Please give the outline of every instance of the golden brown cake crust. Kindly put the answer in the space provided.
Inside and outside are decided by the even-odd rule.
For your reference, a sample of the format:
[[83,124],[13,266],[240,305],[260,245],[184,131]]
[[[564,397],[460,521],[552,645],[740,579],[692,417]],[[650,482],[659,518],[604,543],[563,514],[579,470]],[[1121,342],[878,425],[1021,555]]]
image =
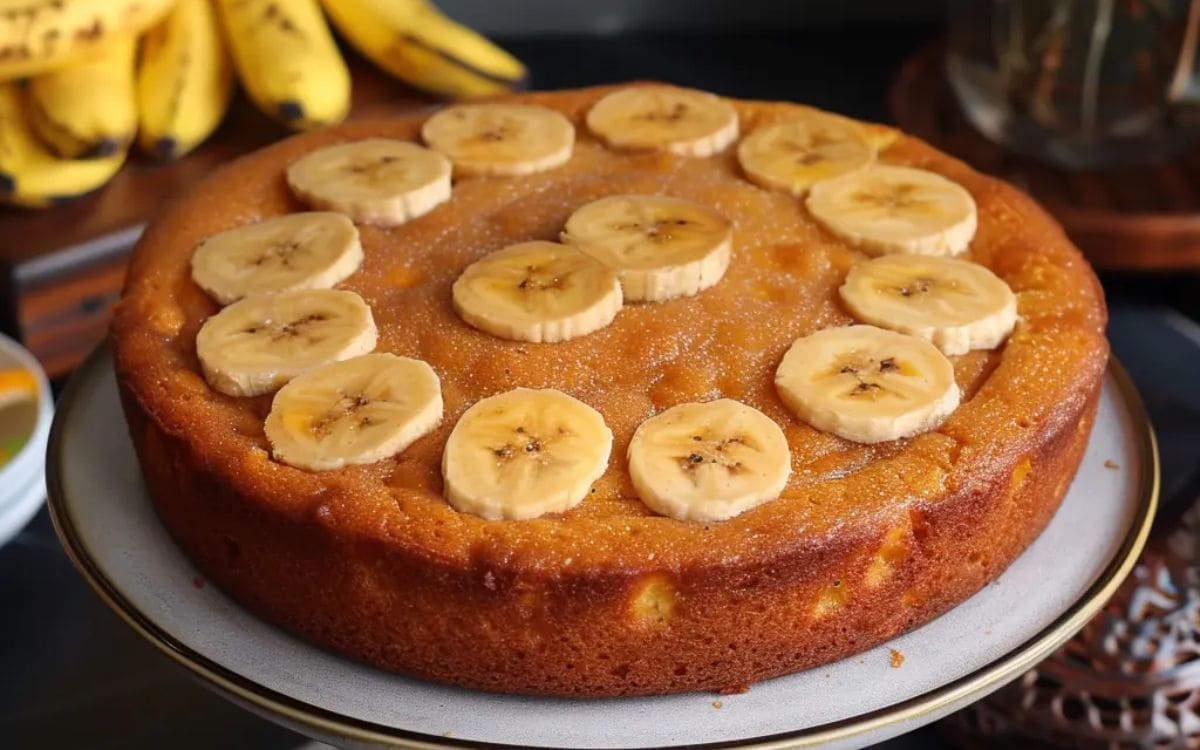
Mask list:
[[[741,177],[732,149],[711,159],[612,152],[589,135],[582,121],[589,105],[612,88],[521,95],[514,99],[559,108],[577,125],[575,157],[561,169],[527,177],[460,179],[449,202],[414,222],[390,230],[362,227],[365,265],[341,287],[360,293],[373,309],[380,332],[378,349],[428,360],[442,379],[446,415],[441,427],[392,460],[318,474],[272,462],[261,426],[271,398],[234,399],[211,390],[200,375],[193,342],[198,328],[218,308],[188,277],[192,246],[213,232],[303,208],[289,195],[282,175],[288,163],[320,145],[367,136],[416,139],[425,115],[353,124],[293,138],[232,163],[173,203],[139,242],[113,328],[117,371],[130,427],[152,498],[167,526],[203,572],[254,611],[321,644],[390,669],[489,690],[576,695],[643,694],[732,687],[835,659],[887,639],[958,603],[1001,572],[1045,526],[1073,478],[1088,436],[1107,356],[1103,296],[1090,269],[1056,224],[1024,194],[908,137],[880,127],[881,161],[932,169],[968,188],[979,206],[979,229],[966,258],[991,268],[1017,292],[1021,322],[1003,348],[952,358],[965,401],[940,429],[911,439],[867,447],[819,432],[794,419],[774,393],[773,370],[793,338],[850,320],[835,292],[850,265],[866,257],[819,227],[794,197],[757,188]],[[722,282],[694,298],[627,307],[610,327],[560,344],[523,344],[494,338],[463,325],[450,307],[450,284],[466,264],[513,241],[556,238],[569,212],[593,198],[620,192],[662,192],[708,204],[735,221],[734,261]],[[441,498],[440,455],[449,430],[471,402],[516,386],[558,388],[599,409],[614,432],[613,459],[589,498],[568,513],[529,521],[488,521],[452,510]],[[704,525],[655,516],[636,498],[625,467],[625,447],[639,422],[672,404],[722,396],[752,404],[782,425],[792,449],[792,476],[782,497],[726,522]],[[795,111],[797,105],[734,101],[743,131]]]

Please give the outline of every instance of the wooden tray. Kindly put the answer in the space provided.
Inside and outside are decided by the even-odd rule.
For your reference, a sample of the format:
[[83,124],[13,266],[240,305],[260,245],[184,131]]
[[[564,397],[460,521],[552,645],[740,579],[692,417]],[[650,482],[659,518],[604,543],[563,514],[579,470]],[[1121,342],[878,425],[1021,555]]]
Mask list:
[[[51,378],[61,377],[73,369],[106,334],[111,308],[119,297],[128,254],[144,226],[169,197],[225,162],[288,135],[288,131],[259,113],[250,103],[239,96],[219,131],[200,149],[177,161],[164,165],[136,154],[108,185],[90,196],[45,210],[0,209],[0,330],[22,341],[42,363]],[[351,59],[354,98],[351,119],[394,114],[430,105],[433,101],[360,61]]]
[[1065,229],[1094,265],[1101,269],[1158,271],[1200,269],[1200,146],[1161,164],[1101,171],[1068,171],[1008,152],[979,133],[964,117],[943,73],[944,44],[936,43],[921,49],[904,63],[889,93],[889,112],[899,127],[964,160],[980,170],[1008,180],[1030,192],[1064,225]]

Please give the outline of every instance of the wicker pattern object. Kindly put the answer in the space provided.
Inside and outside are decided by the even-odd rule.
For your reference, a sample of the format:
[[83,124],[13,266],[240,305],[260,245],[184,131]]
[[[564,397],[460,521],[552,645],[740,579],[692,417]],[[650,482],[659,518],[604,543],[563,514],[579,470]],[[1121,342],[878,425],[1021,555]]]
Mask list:
[[1152,541],[1128,580],[1100,614],[1063,648],[1011,685],[944,721],[944,731],[965,747],[1059,747],[1113,750],[1193,750],[1200,747],[1200,501],[1196,502],[1169,535]]

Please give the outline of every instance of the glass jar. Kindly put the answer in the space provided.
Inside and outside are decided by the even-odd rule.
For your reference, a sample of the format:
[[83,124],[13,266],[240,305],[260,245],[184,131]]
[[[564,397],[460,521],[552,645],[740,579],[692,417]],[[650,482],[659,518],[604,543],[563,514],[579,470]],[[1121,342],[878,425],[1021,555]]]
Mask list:
[[1191,143],[1199,130],[1179,116],[1181,105],[1196,98],[1191,81],[1200,19],[1200,0],[948,0],[947,77],[968,119],[990,139],[1012,150],[1068,167],[1085,168],[1126,165],[1160,160]]

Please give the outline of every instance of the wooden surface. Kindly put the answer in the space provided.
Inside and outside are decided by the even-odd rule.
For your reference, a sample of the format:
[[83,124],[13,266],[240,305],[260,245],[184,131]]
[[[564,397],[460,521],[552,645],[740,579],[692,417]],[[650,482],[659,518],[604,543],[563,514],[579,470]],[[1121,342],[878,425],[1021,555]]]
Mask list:
[[[289,131],[260,114],[250,103],[239,97],[218,132],[201,148],[174,163],[162,164],[137,154],[106,187],[89,196],[53,208],[38,210],[0,209],[0,329],[26,343],[54,378],[68,372],[104,337],[110,310],[120,293],[126,257],[141,228],[170,197],[229,160],[288,135]],[[431,105],[433,101],[357,60],[352,61],[354,101],[351,118],[393,114]]]
[[1200,145],[1161,164],[1101,171],[1069,171],[1008,152],[979,133],[963,116],[942,71],[943,46],[935,43],[920,50],[905,62],[888,96],[891,115],[899,127],[970,163],[973,167],[1007,180],[1027,190],[1057,217],[1073,240],[1099,269],[1161,271],[1200,268]]

